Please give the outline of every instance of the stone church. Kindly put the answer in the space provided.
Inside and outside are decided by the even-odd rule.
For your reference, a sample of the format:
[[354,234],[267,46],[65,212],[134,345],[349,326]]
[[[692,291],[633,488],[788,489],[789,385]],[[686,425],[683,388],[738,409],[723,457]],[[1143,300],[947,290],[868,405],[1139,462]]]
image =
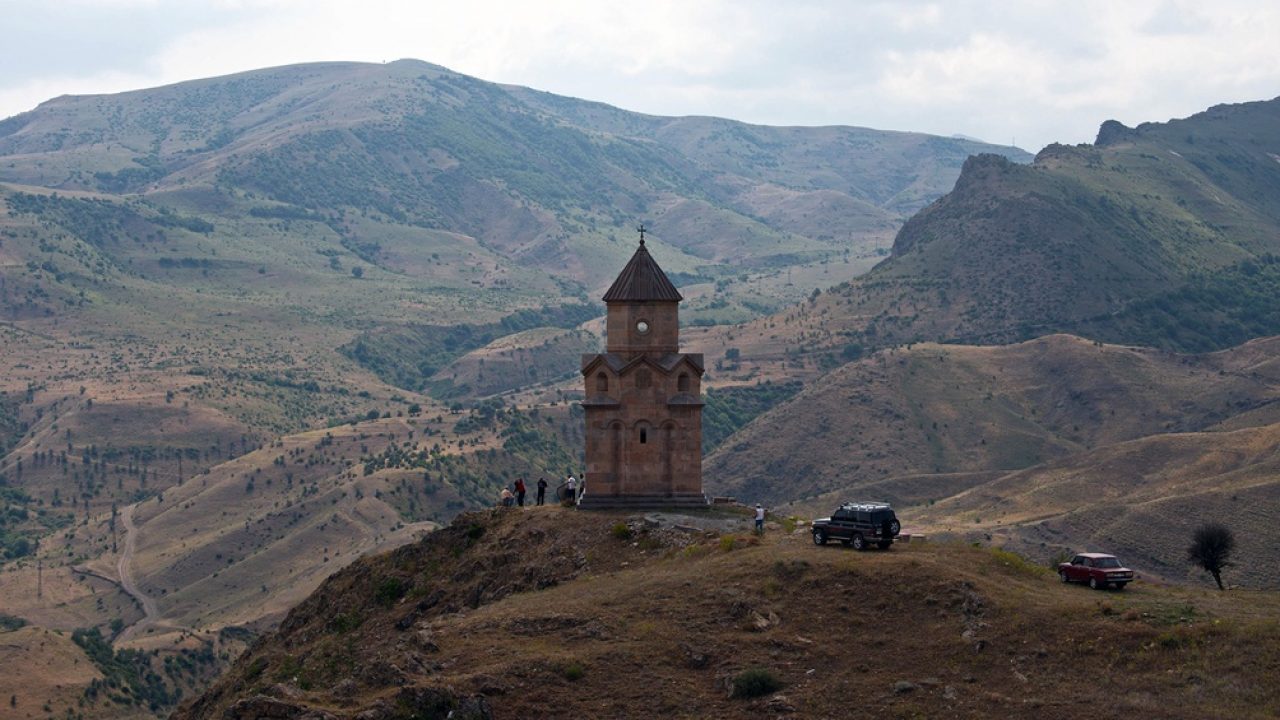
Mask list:
[[702,354],[680,353],[678,305],[683,298],[649,253],[641,230],[639,247],[603,298],[607,306],[606,352],[582,357],[582,372],[585,381],[586,463],[585,489],[579,504],[582,508],[706,506],[707,501],[702,489],[701,378],[704,372]]

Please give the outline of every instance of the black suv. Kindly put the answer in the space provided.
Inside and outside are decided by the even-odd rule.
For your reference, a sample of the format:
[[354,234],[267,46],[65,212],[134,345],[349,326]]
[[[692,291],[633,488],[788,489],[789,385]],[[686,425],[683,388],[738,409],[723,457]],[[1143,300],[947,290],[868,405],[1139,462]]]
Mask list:
[[901,530],[900,524],[890,504],[879,502],[852,502],[843,504],[828,518],[820,518],[813,521],[811,528],[813,540],[816,545],[825,545],[829,539],[838,539],[860,551],[866,549],[869,543],[874,543],[881,549],[889,548]]

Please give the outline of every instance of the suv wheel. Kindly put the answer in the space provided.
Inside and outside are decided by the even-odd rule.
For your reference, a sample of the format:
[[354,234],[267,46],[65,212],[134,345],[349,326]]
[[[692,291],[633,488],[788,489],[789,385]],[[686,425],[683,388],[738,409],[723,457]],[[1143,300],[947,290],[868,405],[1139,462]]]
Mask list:
[[1091,589],[1097,590],[1105,587],[1105,583],[1100,583],[1096,577],[1091,577],[1089,581],[1089,585]]
[[861,533],[855,533],[852,538],[852,545],[855,550],[861,551],[866,549],[866,541]]
[[827,541],[827,537],[826,532],[822,530],[818,530],[813,533],[813,540],[814,544],[820,546],[825,545]]

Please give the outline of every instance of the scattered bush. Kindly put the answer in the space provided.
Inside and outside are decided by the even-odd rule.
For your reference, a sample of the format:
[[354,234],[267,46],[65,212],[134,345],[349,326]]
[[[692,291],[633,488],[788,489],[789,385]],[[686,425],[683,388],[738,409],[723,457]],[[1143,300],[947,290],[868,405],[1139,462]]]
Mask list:
[[1014,552],[996,548],[988,550],[999,566],[1009,570],[1016,574],[1032,577],[1048,575],[1050,570],[1042,565],[1037,564]]
[[755,698],[776,692],[785,686],[783,682],[767,669],[759,668],[752,668],[743,671],[732,679],[731,696],[737,698]]
[[611,534],[617,539],[625,541],[629,540],[633,537],[633,533],[629,526],[624,522],[620,521],[611,528]]
[[26,620],[22,618],[4,613],[0,613],[0,632],[13,631],[21,628],[28,624]]
[[375,592],[375,601],[379,604],[385,607],[389,607],[393,605],[405,595],[408,590],[408,585],[401,579],[392,577],[384,579],[378,586]]
[[331,630],[339,634],[343,634],[355,629],[362,623],[359,617],[345,613],[339,613],[330,620],[328,625]]
[[268,666],[268,660],[264,657],[259,656],[252,661],[246,670],[246,679],[251,680],[258,679]]
[[585,669],[580,662],[574,661],[569,663],[562,668],[562,676],[566,679],[572,681],[576,681],[582,678],[585,674]]

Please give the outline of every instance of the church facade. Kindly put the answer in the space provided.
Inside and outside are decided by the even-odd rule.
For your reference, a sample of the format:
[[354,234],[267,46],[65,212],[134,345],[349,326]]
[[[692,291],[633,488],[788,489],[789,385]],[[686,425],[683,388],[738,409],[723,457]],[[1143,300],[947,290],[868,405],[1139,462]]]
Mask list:
[[701,379],[704,372],[702,354],[680,353],[678,305],[683,298],[646,249],[642,232],[638,249],[603,298],[607,306],[605,353],[583,355],[586,472],[584,492],[578,504],[583,508],[705,506],[707,502],[702,489]]

